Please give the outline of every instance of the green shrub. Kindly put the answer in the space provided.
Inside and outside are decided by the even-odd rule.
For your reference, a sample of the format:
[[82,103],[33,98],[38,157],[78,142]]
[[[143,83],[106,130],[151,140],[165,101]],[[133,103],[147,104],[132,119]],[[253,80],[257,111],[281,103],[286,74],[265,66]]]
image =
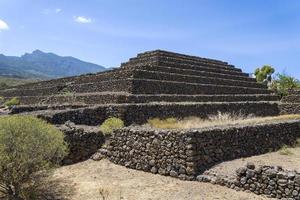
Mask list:
[[8,197],[8,199],[27,199],[25,192],[30,188],[30,184],[34,175],[38,172],[49,169],[60,163],[60,162],[67,153],[67,146],[64,140],[64,134],[53,126],[37,118],[29,116],[5,116],[0,118],[0,191]]
[[275,71],[276,70],[272,67],[268,65],[265,65],[260,68],[258,68],[255,70],[255,74],[257,82],[264,82],[266,79],[269,83],[271,81],[272,75]]
[[288,95],[288,91],[291,90],[296,89],[300,89],[300,81],[297,79],[284,73],[280,74],[277,74],[274,80],[273,80],[271,85],[270,88],[271,89],[276,92],[276,93],[282,97]]
[[9,100],[4,103],[5,106],[10,107],[15,105],[19,105],[20,104],[20,100],[16,97],[13,97],[13,98]]
[[121,119],[114,117],[112,117],[107,119],[101,124],[100,129],[104,134],[110,134],[116,129],[120,129],[124,127],[124,123]]

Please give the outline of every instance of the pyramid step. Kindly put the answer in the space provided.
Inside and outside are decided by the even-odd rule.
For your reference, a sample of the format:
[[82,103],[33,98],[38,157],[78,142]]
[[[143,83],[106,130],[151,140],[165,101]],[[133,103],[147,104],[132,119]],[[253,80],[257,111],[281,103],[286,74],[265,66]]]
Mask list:
[[17,89],[40,89],[51,86],[53,87],[64,88],[70,85],[86,83],[90,83],[102,81],[106,81],[114,79],[139,78],[150,79],[154,79],[170,81],[189,82],[193,83],[212,84],[216,84],[248,87],[261,88],[266,88],[266,86],[259,84],[254,80],[250,78],[243,78],[245,77],[223,75],[212,73],[200,72],[194,73],[194,71],[170,70],[167,68],[163,68],[167,70],[154,69],[155,71],[144,70],[143,66],[141,68],[130,70],[115,70],[97,74],[93,75],[80,76],[76,77],[65,78],[48,81],[44,81],[34,84],[19,85]]
[[183,56],[178,55],[174,55],[174,53],[169,53],[157,52],[159,53],[154,53],[146,55],[140,56],[139,55],[136,57],[129,59],[129,62],[137,62],[142,60],[163,61],[173,61],[177,63],[185,63],[191,65],[197,65],[208,66],[212,68],[222,68],[230,70],[241,71],[241,70],[236,68],[232,65],[230,65],[226,62],[222,62],[222,61],[215,62],[214,60],[209,59],[197,58],[199,59],[188,58],[190,57],[182,54]]
[[125,65],[132,65],[140,63],[158,64],[161,62],[168,62],[178,64],[192,66],[197,67],[204,67],[216,69],[221,69],[225,70],[236,71],[240,72],[242,70],[231,65],[215,64],[214,63],[193,61],[188,60],[179,58],[169,57],[137,57],[135,58],[131,58],[126,62],[122,64]]
[[[97,81],[99,75],[103,77],[110,77],[110,79],[113,79],[115,75],[115,73],[117,77],[120,70],[121,69],[112,69],[114,70],[110,70],[93,74],[85,74],[78,76],[67,77],[55,79],[48,80],[25,84],[24,85],[20,85],[16,88],[21,89],[27,89],[40,88],[52,86],[63,86],[76,83],[90,82]],[[120,73],[125,73],[123,72],[122,72]]]
[[275,95],[266,95],[262,94],[246,95],[242,94],[234,95],[172,95],[165,94],[153,95],[135,95],[127,93],[117,92],[102,92],[98,93],[79,93],[72,96],[59,95],[47,96],[27,96],[19,97],[21,105],[26,105],[36,104],[47,105],[62,105],[66,103],[70,103],[78,105],[83,104],[87,104],[91,105],[96,104],[119,103],[139,103],[162,102],[226,102],[261,101],[279,101],[279,97]]
[[183,54],[171,52],[163,50],[156,50],[152,51],[145,51],[147,52],[137,54],[137,57],[145,57],[159,55],[161,56],[172,57],[180,58],[193,60],[196,61],[200,61],[212,63],[218,64],[222,64],[227,65],[228,63],[226,62],[214,59],[204,58],[198,56],[194,56]]
[[77,124],[93,125],[98,126],[108,117],[109,117],[112,111],[117,115],[124,120],[126,125],[129,125],[134,123],[141,124],[146,123],[148,119],[155,118],[165,118],[170,117],[181,118],[193,116],[198,117],[205,118],[211,115],[215,115],[219,112],[224,113],[241,113],[245,115],[264,116],[274,116],[279,114],[278,104],[270,102],[236,102],[204,103],[174,102],[172,103],[155,103],[133,104],[109,104],[77,109],[62,111],[49,111],[26,113],[44,119],[53,124],[62,124],[67,121],[71,121]]
[[217,66],[209,64],[197,63],[179,60],[177,59],[170,59],[164,58],[160,59],[152,58],[132,58],[129,62],[123,63],[121,64],[121,68],[128,68],[135,67],[141,65],[155,66],[160,65],[168,65],[174,67],[178,67],[187,69],[191,69],[198,70],[196,69],[203,70],[209,70],[218,72],[219,71],[228,71],[234,73],[242,73],[241,69],[236,68],[232,67],[225,67]]
[[230,86],[206,84],[189,83],[170,81],[162,81],[146,79],[133,79],[133,84],[132,93],[137,94],[270,94],[271,92],[265,89],[244,87]]
[[133,78],[162,80],[169,81],[174,81],[190,83],[212,84],[219,85],[238,86],[242,87],[261,88],[267,89],[267,86],[256,82],[239,80],[229,79],[224,79],[213,77],[198,76],[192,75],[187,75],[175,73],[171,73],[156,71],[139,70],[135,70],[133,74]]
[[213,68],[205,66],[201,66],[189,65],[180,63],[165,61],[160,61],[154,64],[149,64],[145,62],[139,62],[134,64],[130,63],[127,65],[123,65],[122,68],[125,69],[130,69],[137,68],[140,66],[147,66],[150,71],[153,66],[164,66],[174,68],[184,69],[191,70],[199,71],[210,72],[216,73],[233,75],[249,77],[249,74],[238,71],[229,70],[225,69]]
[[203,76],[207,77],[225,79],[238,80],[255,82],[257,81],[253,78],[247,76],[243,76],[228,74],[224,74],[211,72],[194,70],[183,69],[179,68],[163,66],[151,66],[151,68],[148,67],[150,66],[139,66],[135,68],[138,69],[147,70],[156,71],[171,73],[181,74],[188,75]]
[[44,87],[40,88],[28,89],[17,89],[17,88],[0,91],[0,96],[6,97],[25,96],[47,96],[61,94],[67,96],[71,96],[76,93],[95,92],[111,91],[112,92],[130,92],[132,87],[132,79],[122,79],[118,80],[104,81],[97,82],[77,84],[69,84],[62,87],[61,85],[57,86]]
[[271,92],[265,89],[244,87],[229,86],[209,84],[204,84],[190,83],[170,81],[164,81],[145,79],[134,79],[131,78],[127,79],[123,79],[106,81],[92,82],[94,83],[73,84],[67,85],[62,88],[61,86],[47,87],[31,89],[12,89],[0,91],[0,96],[6,97],[23,96],[45,96],[58,94],[62,93],[66,95],[71,95],[75,93],[98,92],[110,91],[113,92],[131,92],[135,94],[202,94],[270,94]]

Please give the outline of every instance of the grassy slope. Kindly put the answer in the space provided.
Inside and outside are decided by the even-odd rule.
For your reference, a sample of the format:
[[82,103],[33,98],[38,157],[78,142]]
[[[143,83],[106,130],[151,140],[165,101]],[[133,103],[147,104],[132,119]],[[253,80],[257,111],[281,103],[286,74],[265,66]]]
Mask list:
[[[13,78],[4,77],[0,76],[0,86],[4,83],[10,87],[13,86],[15,86],[28,83],[35,82],[39,80],[29,79]],[[0,88],[0,89],[4,89],[2,88]]]

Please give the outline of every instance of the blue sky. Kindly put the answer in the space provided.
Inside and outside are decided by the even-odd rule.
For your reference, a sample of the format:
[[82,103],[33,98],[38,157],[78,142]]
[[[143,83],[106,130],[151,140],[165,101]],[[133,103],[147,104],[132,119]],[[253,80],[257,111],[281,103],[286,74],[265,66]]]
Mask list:
[[284,71],[300,79],[300,0],[253,0],[249,1],[237,0],[104,0],[0,0],[0,53],[7,55],[18,55],[38,49],[48,52],[52,52],[62,55],[68,55],[109,67],[114,67],[139,53],[147,50],[162,49],[227,61],[248,72],[252,72],[257,67],[267,64],[274,66],[279,73]]

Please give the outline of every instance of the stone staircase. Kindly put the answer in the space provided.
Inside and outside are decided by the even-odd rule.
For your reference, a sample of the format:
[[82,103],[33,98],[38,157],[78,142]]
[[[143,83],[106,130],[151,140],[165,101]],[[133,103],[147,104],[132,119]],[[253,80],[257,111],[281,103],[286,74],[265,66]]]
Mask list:
[[[257,83],[255,79],[251,78],[240,69],[221,61],[174,53],[160,50],[156,50],[138,54],[136,58],[131,58],[128,62],[122,63],[120,68],[100,73],[57,79],[22,85],[15,88],[11,88],[0,91],[0,95],[6,98],[17,97],[19,98],[23,107],[33,107],[37,105],[84,104],[84,108],[71,109],[73,113],[78,113],[77,109],[85,110],[87,105],[96,109],[107,108],[107,111],[102,111],[105,117],[109,117],[109,109],[123,110],[118,113],[125,118],[130,115],[129,111],[140,113],[136,117],[140,117],[144,120],[130,119],[130,123],[137,121],[145,121],[147,117],[162,117],[205,116],[216,113],[220,110],[226,112],[238,112],[242,111],[246,114],[252,114],[262,116],[278,115],[279,111],[277,105],[278,97],[270,92],[265,85]],[[71,116],[69,111],[59,110],[58,113],[68,113],[73,120],[81,122]],[[63,119],[69,119],[65,115]],[[153,112],[149,111],[150,106]],[[101,122],[100,117],[98,121]]]

